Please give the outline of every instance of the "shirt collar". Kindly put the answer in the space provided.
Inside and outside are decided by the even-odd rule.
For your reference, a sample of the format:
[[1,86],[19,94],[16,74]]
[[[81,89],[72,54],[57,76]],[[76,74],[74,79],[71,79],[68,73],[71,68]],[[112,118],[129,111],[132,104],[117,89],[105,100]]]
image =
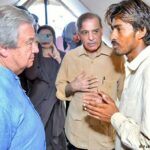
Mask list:
[[130,62],[126,62],[126,66],[127,66],[129,70],[133,71],[137,70],[137,68],[141,65],[139,64],[143,64],[142,63],[146,58],[150,56],[150,46],[148,46],[142,51],[141,51],[139,55],[129,63]]
[[13,72],[9,69],[5,67],[1,66],[0,67],[0,71],[4,72],[2,73],[6,75],[5,76],[11,77],[10,76],[16,79],[17,80],[19,80],[19,77]]
[[[96,50],[97,55],[95,56],[105,55],[109,56],[113,53],[112,52],[109,47],[108,49],[102,41],[101,45],[97,51]],[[87,55],[87,53],[83,45],[81,45],[81,49],[78,53],[79,56],[83,55]]]

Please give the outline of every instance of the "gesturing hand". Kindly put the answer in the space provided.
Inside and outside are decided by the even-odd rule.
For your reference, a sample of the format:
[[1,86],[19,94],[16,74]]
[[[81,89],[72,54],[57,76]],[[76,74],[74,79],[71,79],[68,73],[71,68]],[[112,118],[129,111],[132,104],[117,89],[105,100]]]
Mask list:
[[83,99],[84,99],[83,109],[89,113],[89,115],[102,121],[109,122],[110,122],[111,116],[116,112],[118,112],[118,108],[116,107],[115,102],[109,97],[111,96],[109,96],[103,92],[98,92],[100,93],[87,93],[85,94]]
[[92,91],[93,88],[97,88],[98,84],[98,80],[97,77],[91,76],[86,75],[83,71],[82,73],[75,78],[70,84],[74,92],[81,91],[83,92]]

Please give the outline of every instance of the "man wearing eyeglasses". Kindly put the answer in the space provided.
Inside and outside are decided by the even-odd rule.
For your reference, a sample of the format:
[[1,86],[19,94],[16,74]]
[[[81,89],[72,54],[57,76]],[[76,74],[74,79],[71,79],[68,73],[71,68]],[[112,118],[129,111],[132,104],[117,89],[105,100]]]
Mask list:
[[68,52],[65,56],[62,62],[57,78],[56,82],[57,92],[57,97],[62,100],[66,100],[70,101],[70,105],[68,111],[65,126],[65,132],[68,139],[68,150],[112,150],[114,147],[114,131],[112,128],[111,124],[100,121],[88,116],[87,112],[83,110],[83,94],[87,92],[103,90],[104,91],[113,97],[116,102],[118,97],[120,97],[122,91],[124,76],[123,58],[118,57],[112,53],[112,49],[106,46],[102,41],[102,25],[100,17],[98,15],[91,13],[85,13],[80,16],[77,21],[78,33],[82,42],[82,45],[73,50]]

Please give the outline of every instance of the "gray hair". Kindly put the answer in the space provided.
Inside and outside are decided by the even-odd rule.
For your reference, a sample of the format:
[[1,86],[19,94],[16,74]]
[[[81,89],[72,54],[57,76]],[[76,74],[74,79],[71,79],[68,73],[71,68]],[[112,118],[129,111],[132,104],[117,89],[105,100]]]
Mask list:
[[15,48],[17,47],[17,43],[19,34],[18,30],[21,24],[26,23],[33,25],[34,25],[34,20],[32,16],[26,11],[19,9],[13,6],[7,5],[3,6],[0,6],[0,46],[2,47],[11,48]]

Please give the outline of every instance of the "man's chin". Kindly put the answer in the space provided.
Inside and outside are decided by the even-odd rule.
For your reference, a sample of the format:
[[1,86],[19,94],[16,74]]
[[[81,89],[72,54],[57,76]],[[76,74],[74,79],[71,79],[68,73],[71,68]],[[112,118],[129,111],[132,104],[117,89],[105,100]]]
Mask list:
[[89,47],[91,48],[88,47],[84,49],[86,50],[86,51],[90,53],[96,52],[99,48],[100,47]]
[[122,54],[119,50],[115,49],[114,48],[114,52],[117,56],[121,56],[125,54]]
[[29,68],[33,66],[33,62],[30,62],[27,66],[27,68]]

